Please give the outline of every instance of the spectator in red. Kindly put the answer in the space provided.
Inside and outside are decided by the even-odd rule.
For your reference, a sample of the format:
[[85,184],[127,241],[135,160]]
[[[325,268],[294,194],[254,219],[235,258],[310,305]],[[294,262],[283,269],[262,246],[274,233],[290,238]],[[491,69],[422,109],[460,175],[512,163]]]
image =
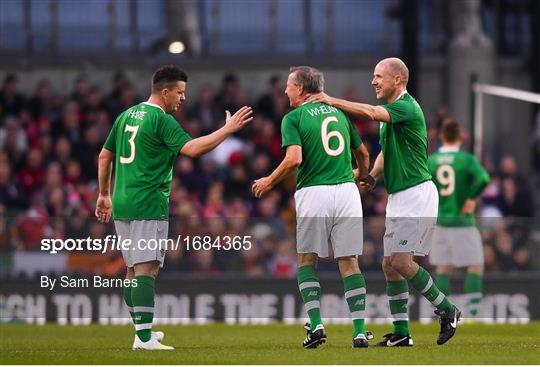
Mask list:
[[29,210],[21,217],[19,219],[14,232],[14,245],[17,250],[30,250],[39,248],[41,239],[51,237],[53,232],[50,225],[49,216],[46,209],[43,204],[41,197],[35,197]]
[[43,182],[45,177],[45,171],[43,155],[40,149],[36,148],[32,148],[28,153],[24,167],[20,171],[17,178],[20,187],[27,198],[32,198],[35,192],[39,189]]
[[295,277],[297,270],[296,255],[294,242],[290,239],[286,239],[281,241],[278,246],[274,256],[270,261],[268,265],[268,270],[270,274],[280,277]]

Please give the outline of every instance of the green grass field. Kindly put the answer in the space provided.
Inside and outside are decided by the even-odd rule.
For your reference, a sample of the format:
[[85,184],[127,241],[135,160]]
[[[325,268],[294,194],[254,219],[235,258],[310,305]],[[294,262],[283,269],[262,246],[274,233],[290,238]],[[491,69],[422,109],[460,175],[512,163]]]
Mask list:
[[[130,350],[133,339],[133,326],[58,326],[0,325],[0,363],[5,364],[540,364],[540,322],[527,325],[460,325],[455,337],[445,345],[439,347],[435,342],[438,331],[438,324],[424,325],[412,324],[412,334],[416,345],[412,348],[381,348],[351,349],[351,328],[346,325],[327,325],[328,342],[315,350],[303,350],[300,345],[305,335],[300,325],[232,326],[223,324],[155,327],[166,332],[164,343],[176,347],[175,351],[151,352]],[[375,333],[375,342],[391,329],[389,325],[371,325],[370,329]]]

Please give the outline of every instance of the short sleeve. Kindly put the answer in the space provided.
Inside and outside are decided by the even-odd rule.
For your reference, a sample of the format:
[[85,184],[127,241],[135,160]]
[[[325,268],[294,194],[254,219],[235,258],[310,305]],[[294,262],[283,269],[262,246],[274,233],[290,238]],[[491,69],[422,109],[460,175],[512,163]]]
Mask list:
[[161,119],[157,131],[157,135],[163,142],[173,153],[178,154],[184,145],[193,138],[185,131],[181,127],[174,117],[168,114],[164,114]]
[[118,121],[119,121],[122,115],[120,115],[116,120],[112,127],[106,140],[103,147],[104,148],[111,152],[116,153],[116,142]]
[[281,124],[282,144],[282,148],[292,145],[297,145],[302,146],[300,134],[298,128],[298,122],[292,114],[287,114],[283,119]]
[[402,98],[401,98],[391,103],[381,106],[387,110],[391,118],[391,123],[398,123],[410,120],[415,116],[412,116],[413,112],[413,103]]
[[357,131],[355,127],[350,121],[347,117],[346,117],[350,130],[350,145],[351,149],[355,150],[359,148],[362,144],[363,143],[360,136]]

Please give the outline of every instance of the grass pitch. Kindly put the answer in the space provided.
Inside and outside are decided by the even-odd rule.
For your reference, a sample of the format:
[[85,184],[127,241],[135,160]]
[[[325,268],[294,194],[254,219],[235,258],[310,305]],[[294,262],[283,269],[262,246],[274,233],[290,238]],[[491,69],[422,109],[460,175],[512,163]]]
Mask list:
[[[261,326],[248,325],[244,326],[222,324],[154,327],[166,333],[164,344],[175,346],[176,350],[153,352],[129,350],[133,339],[133,326],[70,326],[46,325],[42,326],[26,325],[0,325],[0,363],[5,364],[357,364],[540,364],[540,322],[527,325],[460,325],[454,338],[442,347],[435,344],[438,333],[438,324],[422,325],[413,322],[411,328],[415,346],[411,348],[381,348],[351,349],[351,325],[327,325],[328,342],[315,350],[302,350],[301,343],[305,335],[302,326],[276,324]],[[383,334],[391,330],[391,325],[369,325],[375,336],[374,342],[380,340]]]

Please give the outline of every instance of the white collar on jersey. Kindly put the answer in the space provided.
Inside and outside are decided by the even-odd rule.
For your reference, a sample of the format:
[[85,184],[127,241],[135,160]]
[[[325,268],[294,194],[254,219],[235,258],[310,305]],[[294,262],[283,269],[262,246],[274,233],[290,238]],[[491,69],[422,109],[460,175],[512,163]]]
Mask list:
[[439,152],[443,153],[454,152],[458,152],[460,149],[460,147],[458,146],[443,146],[439,148]]
[[401,98],[404,94],[408,93],[407,90],[403,90],[405,91],[402,91],[400,95],[393,101],[391,102],[390,103],[394,102]]
[[148,102],[143,102],[143,104],[149,105],[153,107],[155,107],[161,109],[165,114],[165,112],[162,107],[156,104],[155,104]]

